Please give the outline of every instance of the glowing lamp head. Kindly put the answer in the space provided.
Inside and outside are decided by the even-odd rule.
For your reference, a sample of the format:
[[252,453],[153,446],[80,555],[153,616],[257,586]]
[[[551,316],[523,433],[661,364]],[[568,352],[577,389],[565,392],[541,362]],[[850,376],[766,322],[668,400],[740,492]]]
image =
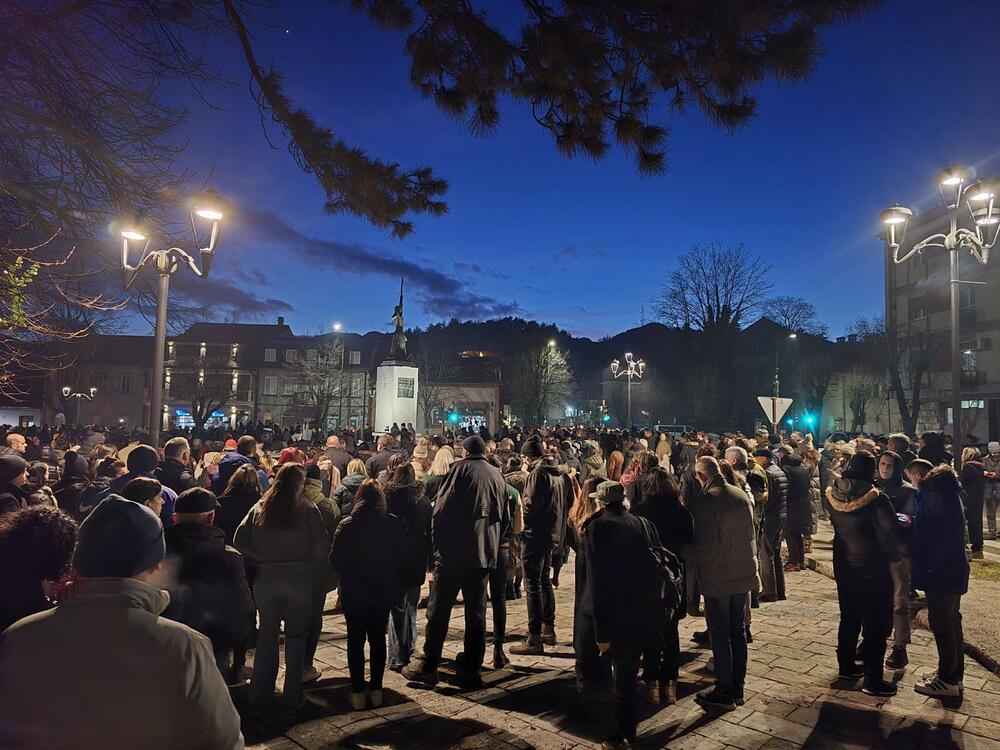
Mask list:
[[620,363],[618,359],[616,359],[611,362],[610,367],[611,371],[613,375],[617,375],[620,368]]
[[339,332],[342,330],[342,326],[339,322],[333,324],[333,329],[335,332]]
[[89,389],[89,393],[92,398],[96,395],[97,389],[96,387],[90,387]]
[[904,238],[907,225],[913,214],[911,210],[898,204],[896,204],[884,210],[880,214],[880,221],[885,225],[887,237],[890,246],[894,252],[898,249]]
[[61,389],[64,397],[68,397],[70,395],[71,389],[70,387],[66,386],[65,386]]
[[556,346],[556,342],[553,338],[553,340],[549,340],[548,345],[550,348],[554,348]]
[[956,187],[973,179],[974,175],[971,169],[958,165],[952,164],[940,172],[937,177],[938,184],[947,188]]
[[221,221],[223,214],[217,210],[209,208],[202,208],[194,210],[196,215],[202,218],[213,221]]
[[146,241],[146,236],[139,232],[133,229],[122,230],[122,237],[127,240],[136,241]]
[[982,203],[994,198],[996,192],[996,188],[994,184],[986,181],[978,181],[969,186],[965,194],[967,200],[971,202]]

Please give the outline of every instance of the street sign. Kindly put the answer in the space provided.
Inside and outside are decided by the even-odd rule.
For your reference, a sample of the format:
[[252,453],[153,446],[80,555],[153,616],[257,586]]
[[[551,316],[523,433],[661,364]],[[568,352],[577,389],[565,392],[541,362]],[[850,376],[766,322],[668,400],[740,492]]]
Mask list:
[[773,425],[777,425],[792,403],[794,399],[769,396],[759,396],[758,401],[769,419]]

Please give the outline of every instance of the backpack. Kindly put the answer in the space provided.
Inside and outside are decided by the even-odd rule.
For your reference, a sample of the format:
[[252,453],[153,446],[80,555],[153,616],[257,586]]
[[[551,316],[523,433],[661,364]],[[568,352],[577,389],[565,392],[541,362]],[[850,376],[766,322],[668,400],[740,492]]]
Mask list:
[[684,617],[685,587],[683,564],[674,553],[662,546],[655,528],[648,519],[638,516],[642,522],[651,560],[650,585],[656,588],[665,623]]

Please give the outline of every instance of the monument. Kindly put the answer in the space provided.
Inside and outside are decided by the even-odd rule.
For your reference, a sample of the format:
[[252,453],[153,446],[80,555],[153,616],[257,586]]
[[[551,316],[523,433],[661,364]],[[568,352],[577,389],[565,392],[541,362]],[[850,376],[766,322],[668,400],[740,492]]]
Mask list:
[[384,433],[392,424],[417,423],[417,395],[419,372],[414,359],[407,351],[407,338],[404,332],[403,301],[403,280],[401,279],[399,303],[395,308],[391,319],[395,326],[388,357],[378,366],[376,376],[375,419],[372,429],[377,433]]

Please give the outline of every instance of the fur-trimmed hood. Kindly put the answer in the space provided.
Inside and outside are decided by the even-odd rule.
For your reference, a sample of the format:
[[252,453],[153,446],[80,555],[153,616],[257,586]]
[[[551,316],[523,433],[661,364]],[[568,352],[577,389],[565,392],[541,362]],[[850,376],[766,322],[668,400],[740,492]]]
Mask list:
[[870,483],[851,480],[837,479],[827,490],[826,496],[832,508],[840,512],[847,513],[855,512],[867,506],[881,494],[881,490]]
[[920,482],[919,491],[922,493],[936,493],[943,494],[956,493],[961,493],[961,486],[959,480],[952,467],[946,464],[935,466]]

